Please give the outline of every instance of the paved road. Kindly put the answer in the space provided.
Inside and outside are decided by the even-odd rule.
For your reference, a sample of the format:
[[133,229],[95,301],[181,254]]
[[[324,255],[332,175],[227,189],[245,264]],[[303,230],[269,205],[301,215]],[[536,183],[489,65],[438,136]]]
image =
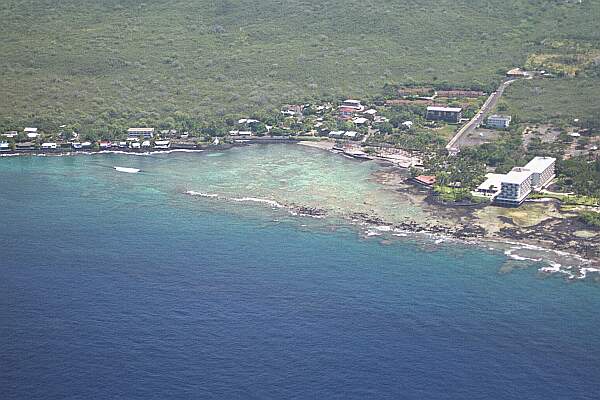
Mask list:
[[461,139],[464,135],[467,135],[474,130],[484,122],[485,118],[490,111],[493,110],[501,97],[504,91],[510,84],[517,79],[506,79],[501,83],[496,91],[490,94],[490,95],[482,107],[474,117],[462,127],[458,131],[452,139],[447,143],[446,150],[451,154],[456,154],[460,151]]

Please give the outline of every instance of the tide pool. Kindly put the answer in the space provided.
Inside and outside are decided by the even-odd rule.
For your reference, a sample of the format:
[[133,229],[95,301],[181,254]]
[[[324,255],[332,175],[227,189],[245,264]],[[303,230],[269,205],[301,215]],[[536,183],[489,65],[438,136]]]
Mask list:
[[[557,277],[542,278],[533,267],[499,273],[507,257],[500,253],[460,245],[424,246],[416,240],[382,244],[378,239],[365,239],[345,224],[292,216],[266,204],[219,202],[184,195],[189,189],[232,198],[253,197],[281,202],[319,205],[342,215],[345,202],[399,218],[421,215],[418,207],[398,201],[398,197],[371,181],[374,164],[335,159],[331,154],[285,146],[235,149],[214,157],[208,153],[143,156],[105,155],[66,157],[16,157],[0,161],[0,388],[5,399],[92,398],[204,398],[227,399],[269,398],[486,399],[595,399],[600,391],[600,351],[598,345],[600,296],[597,284],[590,282],[569,283]],[[137,175],[116,172],[114,166],[142,169]]]

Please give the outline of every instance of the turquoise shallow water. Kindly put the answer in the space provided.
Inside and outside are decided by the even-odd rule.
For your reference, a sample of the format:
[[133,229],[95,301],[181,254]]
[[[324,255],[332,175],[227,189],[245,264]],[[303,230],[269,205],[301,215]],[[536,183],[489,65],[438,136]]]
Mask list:
[[[597,284],[586,282],[570,283],[558,278],[542,278],[532,268],[499,274],[505,255],[465,246],[435,246],[406,241],[383,245],[377,240],[364,240],[355,230],[336,223],[294,216],[256,202],[236,203],[186,196],[184,191],[195,190],[231,197],[259,197],[284,202],[304,200],[327,205],[333,210],[345,201],[364,202],[376,198],[380,207],[396,200],[385,190],[370,195],[372,165],[335,160],[331,154],[270,146],[257,163],[250,158],[259,148],[236,149],[221,155],[191,154],[149,156],[23,157],[0,160],[0,275],[0,386],[6,399],[56,398],[360,398],[595,399],[600,391],[600,353],[598,346],[600,297]],[[141,174],[117,174],[112,165],[142,168]],[[303,159],[313,177],[285,163]],[[398,203],[390,212],[419,214],[419,210]],[[317,183],[338,188],[335,193],[322,192]],[[285,178],[286,195],[272,196],[282,185]]]

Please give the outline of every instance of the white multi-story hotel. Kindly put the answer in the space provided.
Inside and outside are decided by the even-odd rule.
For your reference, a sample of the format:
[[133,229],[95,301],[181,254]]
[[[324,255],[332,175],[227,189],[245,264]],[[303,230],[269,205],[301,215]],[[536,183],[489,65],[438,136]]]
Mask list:
[[507,174],[490,174],[486,175],[486,180],[473,192],[473,196],[488,197],[498,204],[517,206],[521,204],[533,190],[540,190],[549,184],[555,176],[555,165],[556,159],[551,157],[535,157],[524,167],[516,167]]
[[520,205],[532,191],[532,182],[533,180],[531,171],[520,168],[515,168],[504,176],[501,181],[501,190],[499,194],[495,199],[496,203],[506,205]]

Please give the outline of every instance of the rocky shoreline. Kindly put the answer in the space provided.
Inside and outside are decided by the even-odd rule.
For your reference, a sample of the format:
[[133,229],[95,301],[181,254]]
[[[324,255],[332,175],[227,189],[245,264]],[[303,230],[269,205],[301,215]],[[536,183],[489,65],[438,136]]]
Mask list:
[[[427,219],[423,221],[416,221],[408,218],[402,221],[389,221],[374,213],[353,211],[349,209],[347,213],[342,210],[343,218],[357,225],[377,227],[396,232],[417,233],[454,239],[469,243],[491,242],[501,244],[512,243],[538,247],[543,250],[563,253],[578,258],[578,265],[567,266],[569,277],[586,277],[586,272],[600,271],[600,231],[587,226],[575,219],[569,218],[568,214],[549,217],[537,223],[526,226],[521,226],[508,217],[495,216],[494,225],[476,215],[484,209],[485,205],[448,204],[439,202],[428,189],[407,184],[407,170],[381,163],[381,167],[373,175],[373,180],[395,192],[401,201],[417,205],[426,213]],[[281,204],[265,199],[243,198],[231,201],[255,201],[280,208],[284,208],[294,215],[316,218],[324,218],[330,216],[340,216],[338,212],[333,213],[327,209],[296,204]],[[95,152],[53,152],[47,155],[121,154],[125,152],[115,149]],[[129,153],[137,155],[209,150],[209,148],[193,150],[181,149]],[[248,143],[236,143],[235,145],[219,146],[211,146],[210,150],[223,150],[236,146],[244,146]],[[196,194],[205,197],[217,197],[217,195]],[[326,146],[312,146],[327,150]]]

